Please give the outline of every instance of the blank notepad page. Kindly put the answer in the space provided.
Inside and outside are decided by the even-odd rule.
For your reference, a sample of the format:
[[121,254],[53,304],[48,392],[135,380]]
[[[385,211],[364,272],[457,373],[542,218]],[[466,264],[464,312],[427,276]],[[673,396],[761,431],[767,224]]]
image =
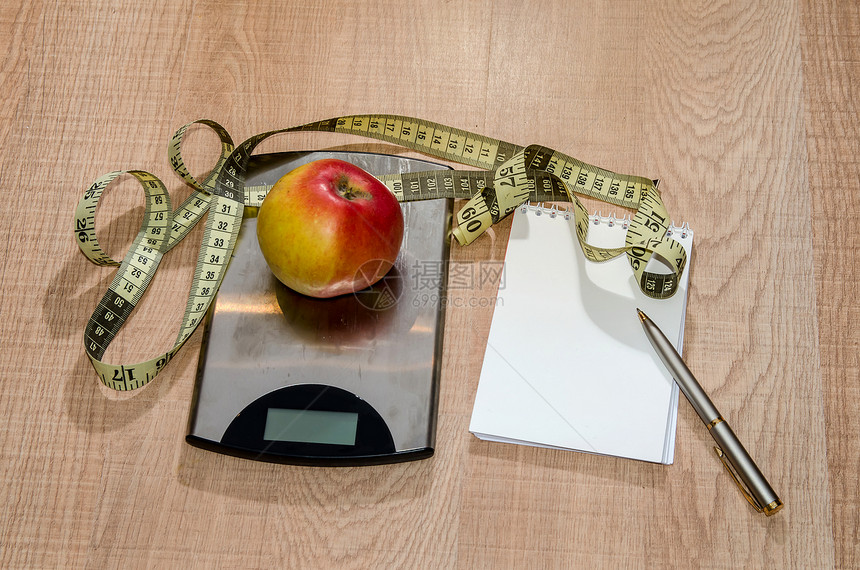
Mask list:
[[[642,330],[635,308],[642,308],[681,350],[689,274],[689,263],[675,296],[665,300],[650,299],[640,291],[626,255],[601,263],[586,261],[577,241],[574,222],[560,214],[552,217],[541,206],[529,206],[516,209],[505,259],[505,273],[491,325],[469,431],[486,440],[568,449],[669,464],[673,462],[678,388],[658,358]],[[625,244],[626,223],[593,216],[587,242],[609,248]],[[692,231],[672,227],[673,237],[683,244],[689,256],[692,245]]]

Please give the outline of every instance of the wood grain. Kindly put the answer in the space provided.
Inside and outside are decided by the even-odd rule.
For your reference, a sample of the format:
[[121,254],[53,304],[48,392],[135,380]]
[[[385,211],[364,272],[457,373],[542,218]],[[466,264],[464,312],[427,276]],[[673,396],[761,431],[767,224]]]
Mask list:
[[[34,0],[0,5],[0,133],[5,151],[0,180],[11,200],[0,211],[0,313],[2,320],[0,375],[0,567],[150,567],[465,568],[506,567],[855,567],[859,564],[858,421],[857,245],[858,203],[860,15],[852,2],[598,2],[594,0],[527,2],[290,2],[81,0],[69,5]],[[675,463],[663,466],[590,455],[481,442],[467,430],[499,281],[491,279],[449,292],[436,455],[431,460],[401,465],[342,469],[277,466],[225,457],[183,443],[201,336],[199,331],[152,385],[132,395],[101,388],[81,345],[85,322],[112,278],[112,270],[94,267],[78,252],[71,229],[73,208],[83,191],[100,173],[138,167],[163,177],[176,204],[190,192],[169,171],[165,147],[175,128],[200,117],[216,119],[240,141],[258,132],[344,114],[368,112],[414,115],[523,144],[540,143],[613,170],[661,178],[662,195],[676,221],[688,220],[697,232],[683,353],[787,505],[768,519],[750,510],[714,456],[710,438],[686,401],[679,406]],[[166,257],[150,292],[108,354],[115,362],[149,357],[171,346],[181,317],[201,234],[200,227]],[[143,199],[133,180],[112,186],[98,212],[99,235],[120,258],[142,219]],[[510,226],[505,220],[468,248],[452,247],[452,267],[480,271],[481,264],[502,260]],[[316,134],[275,137],[260,152],[316,148],[401,150],[354,137]],[[217,154],[217,140],[203,128],[190,133],[185,157],[195,173],[206,173]]]
[[842,538],[834,544],[836,565],[843,568],[856,567],[860,562],[860,456],[860,422],[852,404],[860,399],[860,356],[860,332],[855,325],[860,316],[857,251],[860,232],[860,199],[858,171],[860,164],[860,114],[858,110],[858,82],[860,78],[860,10],[856,4],[834,2],[818,3],[804,3],[803,62],[812,221],[818,330],[819,361],[824,384],[825,407],[823,411],[827,422],[827,465],[833,524]]

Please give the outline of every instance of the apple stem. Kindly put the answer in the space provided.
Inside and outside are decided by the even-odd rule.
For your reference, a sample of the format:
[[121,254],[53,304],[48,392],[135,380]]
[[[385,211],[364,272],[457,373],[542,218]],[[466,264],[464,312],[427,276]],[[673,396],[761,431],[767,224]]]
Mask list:
[[351,186],[347,177],[343,176],[336,181],[336,190],[339,196],[351,201],[358,199],[370,199],[371,197],[370,193],[360,189]]

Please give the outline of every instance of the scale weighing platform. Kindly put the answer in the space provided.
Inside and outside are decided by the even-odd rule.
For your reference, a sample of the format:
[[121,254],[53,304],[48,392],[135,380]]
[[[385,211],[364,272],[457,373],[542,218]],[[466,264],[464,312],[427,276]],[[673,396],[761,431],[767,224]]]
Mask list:
[[[434,452],[452,199],[402,203],[405,225],[403,246],[392,270],[374,286],[354,294],[328,299],[315,299],[298,294],[277,281],[264,261],[256,240],[256,217],[245,217],[232,259],[206,323],[186,441],[196,447],[255,460],[307,465],[364,465],[400,462],[430,457]],[[410,158],[366,153],[310,152],[253,156],[245,186],[271,184],[300,164],[324,158],[340,158],[377,175],[448,168],[442,165]]]

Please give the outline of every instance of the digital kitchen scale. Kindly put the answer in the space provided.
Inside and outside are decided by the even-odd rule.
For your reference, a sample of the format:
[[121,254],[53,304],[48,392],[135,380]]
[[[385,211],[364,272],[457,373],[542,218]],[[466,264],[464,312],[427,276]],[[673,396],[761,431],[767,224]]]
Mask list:
[[[294,464],[338,466],[389,463],[427,458],[434,452],[452,199],[402,203],[405,227],[401,252],[392,270],[378,284],[357,293],[329,299],[315,299],[296,293],[277,281],[264,261],[256,240],[256,217],[245,217],[235,251],[206,323],[186,441],[201,448],[250,459]],[[296,166],[323,158],[340,158],[377,175],[448,168],[431,162],[401,157],[364,153],[314,152],[261,155],[252,159],[246,185],[272,184]]]

